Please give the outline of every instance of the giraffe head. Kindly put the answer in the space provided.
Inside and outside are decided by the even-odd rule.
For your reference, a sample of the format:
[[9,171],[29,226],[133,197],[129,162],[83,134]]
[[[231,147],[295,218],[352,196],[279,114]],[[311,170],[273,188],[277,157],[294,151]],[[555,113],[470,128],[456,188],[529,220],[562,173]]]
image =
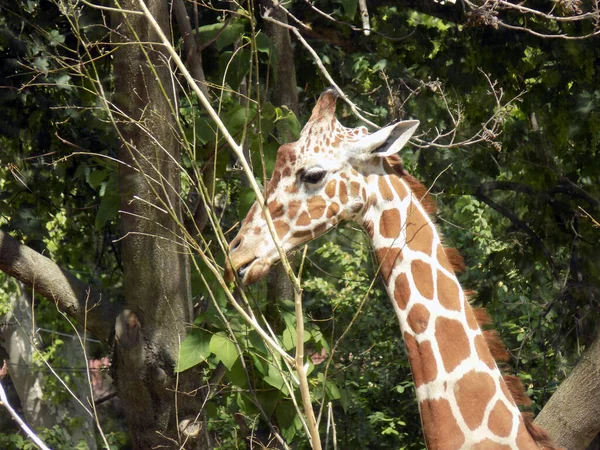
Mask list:
[[[265,200],[284,252],[288,252],[294,248],[315,238],[344,220],[352,220],[359,223],[369,201],[368,177],[381,171],[382,158],[395,154],[404,146],[415,131],[420,122],[413,120],[398,122],[370,135],[365,127],[347,128],[340,124],[335,116],[336,100],[337,96],[333,90],[326,90],[320,97],[307,124],[303,127],[299,141],[281,146],[278,151],[273,175],[267,186]],[[265,276],[271,266],[280,259],[260,205],[256,201],[242,223],[240,231],[230,244],[230,266],[227,271],[230,279],[235,269],[243,284],[250,284]]]

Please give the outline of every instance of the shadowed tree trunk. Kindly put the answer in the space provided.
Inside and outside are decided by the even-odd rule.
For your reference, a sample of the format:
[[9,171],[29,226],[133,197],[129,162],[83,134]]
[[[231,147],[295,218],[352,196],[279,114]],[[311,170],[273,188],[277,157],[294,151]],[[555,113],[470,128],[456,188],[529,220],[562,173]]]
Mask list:
[[[272,101],[275,106],[287,106],[297,117],[299,113],[299,107],[294,54],[288,30],[271,22],[265,21],[265,27],[271,42],[272,57],[274,61],[272,68],[274,81],[272,93]],[[294,301],[294,292],[292,284],[282,266],[278,265],[270,272],[268,280],[268,292],[269,304],[275,305],[279,301],[283,300]],[[274,8],[273,0],[261,0],[262,11],[272,9],[271,15],[275,20],[288,24],[287,16],[280,8]],[[280,137],[283,142],[292,142],[293,136],[287,131],[286,134]],[[295,259],[291,258],[292,267],[296,266]]]
[[585,450],[600,432],[600,403],[599,399],[600,385],[600,333],[598,333],[591,345],[587,348],[578,364],[549,400],[535,420],[536,423],[546,429],[555,440],[557,445],[572,450]]
[[[120,166],[121,224],[124,276],[125,307],[118,316],[115,327],[114,376],[136,449],[148,449],[160,446],[175,447],[185,438],[194,438],[185,448],[207,448],[208,444],[205,427],[194,423],[180,437],[178,427],[180,420],[195,417],[203,408],[199,398],[176,394],[176,375],[174,371],[180,343],[185,336],[187,326],[193,319],[188,256],[180,238],[181,208],[179,195],[180,175],[178,165],[180,152],[176,134],[176,107],[170,68],[160,46],[122,45],[115,54],[115,75],[116,99],[121,109],[131,120],[121,126],[122,141],[119,151]],[[158,42],[145,16],[116,17],[121,41]],[[163,29],[168,30],[169,13],[166,0],[149,0],[146,4]],[[189,371],[182,374],[177,386],[179,393],[199,387],[201,380]],[[125,9],[139,9],[136,1],[128,0],[120,5]]]

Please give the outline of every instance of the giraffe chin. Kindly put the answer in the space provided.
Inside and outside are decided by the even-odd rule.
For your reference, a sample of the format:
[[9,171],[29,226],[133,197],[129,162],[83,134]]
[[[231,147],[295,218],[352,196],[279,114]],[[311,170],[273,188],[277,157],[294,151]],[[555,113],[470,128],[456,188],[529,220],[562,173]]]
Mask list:
[[265,276],[266,276],[270,269],[271,265],[267,261],[263,260],[256,260],[247,270],[243,277],[241,281],[243,285],[247,285],[254,284]]

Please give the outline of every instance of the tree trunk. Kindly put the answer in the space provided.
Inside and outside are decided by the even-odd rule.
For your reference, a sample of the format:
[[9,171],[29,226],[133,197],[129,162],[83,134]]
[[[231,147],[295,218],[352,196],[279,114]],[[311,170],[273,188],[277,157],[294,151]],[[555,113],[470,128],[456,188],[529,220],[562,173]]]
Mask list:
[[[129,42],[115,52],[115,74],[116,100],[124,114],[128,115],[120,129],[122,141],[119,151],[120,166],[121,224],[124,271],[125,306],[117,318],[115,330],[116,338],[114,353],[115,382],[127,416],[127,421],[136,449],[180,447],[186,440],[185,448],[209,448],[207,431],[195,419],[203,408],[199,396],[178,395],[199,387],[201,380],[189,371],[177,378],[174,372],[180,343],[185,336],[187,326],[193,319],[187,249],[181,238],[180,172],[178,166],[180,159],[179,143],[175,134],[177,109],[168,59],[161,51],[162,47],[136,44],[158,41],[145,17],[129,15],[125,19],[118,17],[119,40]],[[161,27],[169,34],[169,14],[166,0],[149,0],[145,3]],[[128,0],[120,3],[124,9],[138,10],[138,1]],[[181,433],[178,427],[182,420],[190,419],[190,426]]]
[[[299,108],[296,75],[293,50],[288,30],[271,22],[265,21],[265,27],[271,42],[271,51],[274,62],[273,67],[273,73],[274,81],[273,86],[272,101],[275,106],[287,106],[297,117],[299,113]],[[278,301],[286,300],[292,302],[294,301],[294,288],[281,264],[272,269],[268,277],[268,290],[267,295],[270,305],[277,305]],[[271,17],[287,25],[287,15],[279,8],[274,8],[273,0],[261,0],[261,6],[263,10],[272,9]],[[284,142],[291,142],[294,137],[288,132],[279,138]],[[295,258],[290,257],[290,263],[295,267]]]
[[536,418],[535,423],[545,428],[554,439],[557,445],[572,450],[585,450],[600,431],[600,333],[598,333],[591,345],[587,348],[579,362],[567,378],[560,386]]

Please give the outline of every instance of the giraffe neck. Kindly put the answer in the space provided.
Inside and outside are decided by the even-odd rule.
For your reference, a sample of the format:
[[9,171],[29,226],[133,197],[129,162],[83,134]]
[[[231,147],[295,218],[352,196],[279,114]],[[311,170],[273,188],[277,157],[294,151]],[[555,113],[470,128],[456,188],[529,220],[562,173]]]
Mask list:
[[510,449],[539,448],[524,425],[522,416],[499,370],[464,292],[457,279],[435,226],[405,180],[389,170],[386,175],[371,175],[369,206],[363,218],[363,224],[369,233],[380,265],[380,272],[398,319],[408,353],[426,441],[429,450],[479,448]]

